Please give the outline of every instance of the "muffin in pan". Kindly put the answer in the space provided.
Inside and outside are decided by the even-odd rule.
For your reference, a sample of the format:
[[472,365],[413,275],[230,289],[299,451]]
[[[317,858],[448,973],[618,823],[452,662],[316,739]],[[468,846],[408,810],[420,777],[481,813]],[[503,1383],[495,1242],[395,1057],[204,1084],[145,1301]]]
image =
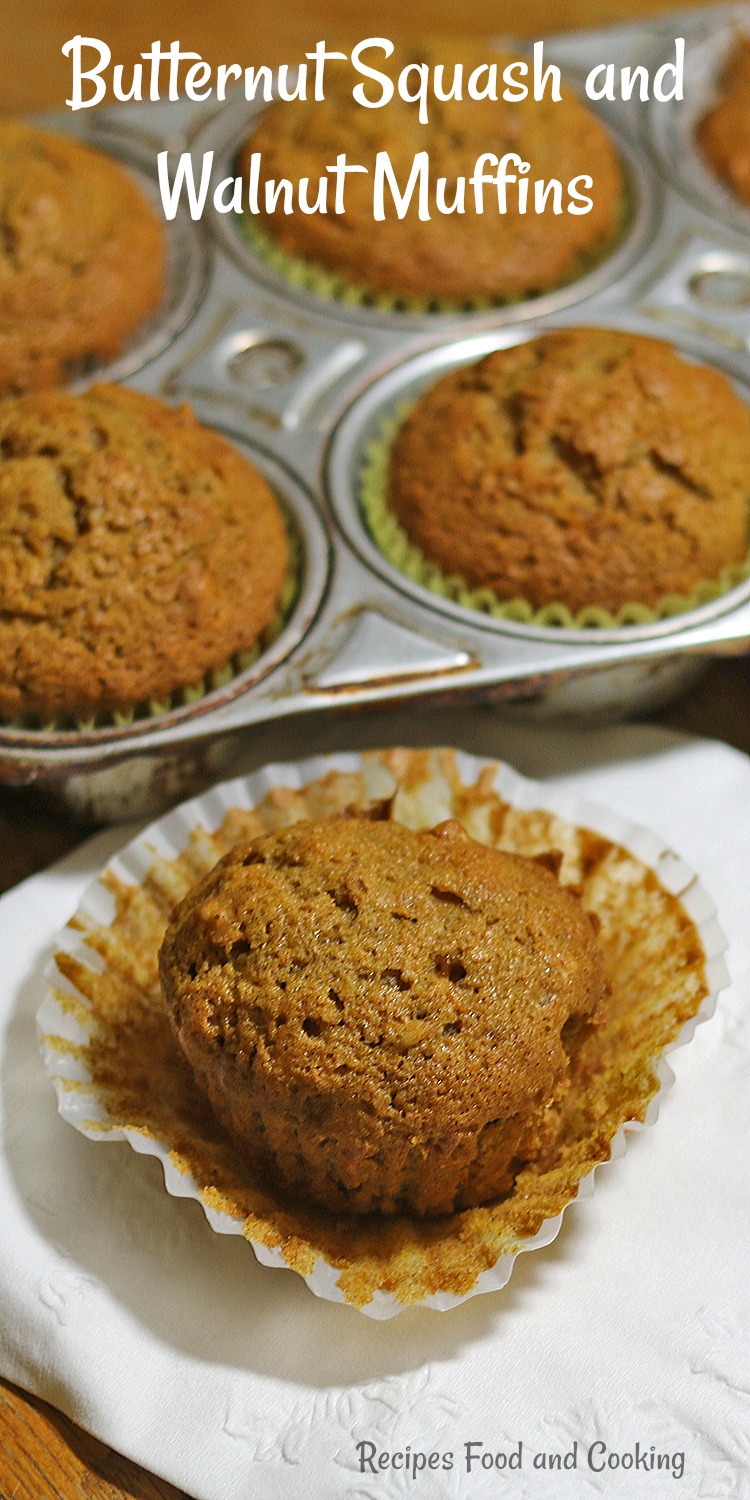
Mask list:
[[0,395],[11,395],[65,384],[93,361],[104,363],[118,356],[131,333],[155,310],[164,289],[165,235],[152,208],[127,172],[105,155],[71,139],[12,120],[0,121]]
[[131,715],[200,685],[208,674],[256,647],[278,614],[289,578],[289,547],[284,517],[267,481],[226,439],[199,424],[188,407],[175,410],[159,400],[122,387],[99,385],[82,395],[43,391],[0,403],[0,717],[25,723],[86,723],[105,715]]
[[739,36],[731,50],[721,75],[717,100],[698,122],[696,134],[699,147],[705,161],[715,175],[725,183],[739,201],[750,208],[750,106],[748,99],[750,88],[750,36]]
[[[393,77],[404,66],[417,62],[433,67],[447,60],[446,77],[451,80],[454,62],[464,67],[463,99],[431,102],[429,124],[420,124],[416,107],[396,94],[384,108],[367,109],[351,95],[351,78],[329,68],[325,100],[284,103],[265,112],[240,152],[240,169],[249,176],[253,154],[260,155],[260,215],[248,224],[252,244],[285,274],[327,294],[353,301],[390,296],[424,306],[481,306],[514,302],[546,293],[579,277],[613,249],[627,218],[627,192],[618,154],[603,125],[566,85],[561,100],[504,101],[502,73],[514,59],[477,43],[404,45],[378,67]],[[490,151],[500,158],[510,151],[530,165],[530,180],[558,181],[565,196],[570,179],[590,176],[593,207],[588,213],[534,212],[534,187],[526,210],[514,185],[508,187],[506,212],[498,211],[497,190],[487,185],[483,212],[478,214],[469,181],[479,158]],[[466,179],[465,212],[440,213],[431,195],[429,220],[418,217],[416,194],[402,220],[392,211],[383,223],[373,221],[373,175],[378,152],[387,152],[401,192],[407,183],[416,154],[428,152],[432,181],[446,178],[446,204],[455,201],[457,179]],[[266,182],[287,178],[296,187],[302,178],[317,184],[340,152],[368,172],[347,178],[344,213],[267,213],[263,195]],[[467,83],[474,69],[497,65],[499,99],[467,98]]]
[[455,819],[418,833],[386,819],[357,817],[305,823],[236,846],[206,879],[197,883],[172,916],[160,955],[162,988],[178,1042],[220,1120],[251,1165],[292,1192],[340,1212],[439,1215],[498,1198],[508,1191],[521,1167],[538,1160],[553,1141],[559,1103],[571,1085],[580,1046],[600,1014],[606,982],[592,924],[577,898],[535,861],[490,849],[469,838]]
[[[698,878],[655,836],[607,811],[561,797],[502,766],[447,751],[389,750],[266,768],[185,805],[140,835],[90,888],[58,945],[50,992],[38,1017],[42,1049],[65,1119],[95,1141],[122,1139],[162,1160],[168,1192],[198,1199],[215,1231],[244,1235],[264,1264],[294,1269],[317,1296],[357,1306],[373,1317],[389,1317],[407,1304],[446,1308],[467,1295],[497,1289],[508,1281],[516,1253],[550,1243],[560,1228],[561,1210],[583,1191],[595,1165],[623,1152],[622,1126],[655,1119],[655,1097],[672,1076],[660,1064],[665,1051],[687,1037],[694,1018],[711,1013],[712,997],[728,980],[720,955],[726,946]],[[391,823],[441,841],[428,831],[454,818],[484,850],[548,862],[570,900],[578,900],[599,930],[596,941],[609,991],[598,1025],[583,1023],[584,1036],[564,1036],[574,1060],[569,1086],[549,1109],[555,1117],[554,1141],[535,1160],[519,1167],[511,1190],[483,1205],[440,1216],[341,1213],[288,1193],[275,1175],[262,1175],[220,1126],[176,1041],[160,992],[158,956],[175,907],[234,847],[276,839],[283,830],[354,818]],[[283,958],[275,933],[269,934],[268,979],[273,952]],[[319,1050],[328,1045],[323,1033],[305,1038]]]
[[446,376],[417,400],[394,435],[380,496],[365,473],[365,511],[378,542],[397,565],[401,542],[414,549],[427,586],[483,594],[482,607],[548,623],[593,625],[635,622],[693,606],[739,581],[746,568],[750,487],[750,411],[721,372],[684,360],[669,343],[640,335],[601,328],[557,330],[502,350]]

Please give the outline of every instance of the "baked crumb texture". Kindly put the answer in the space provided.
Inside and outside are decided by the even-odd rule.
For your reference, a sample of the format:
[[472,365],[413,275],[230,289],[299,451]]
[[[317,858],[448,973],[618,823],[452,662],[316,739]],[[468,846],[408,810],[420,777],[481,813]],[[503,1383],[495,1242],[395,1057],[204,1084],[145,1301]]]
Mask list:
[[[430,124],[420,124],[417,109],[396,95],[384,108],[367,110],[351,98],[350,83],[333,66],[326,84],[326,101],[295,101],[268,109],[240,152],[240,171],[249,174],[251,153],[261,153],[261,191],[268,180],[291,179],[295,186],[305,176],[315,185],[340,152],[369,172],[347,178],[345,214],[261,214],[259,222],[283,251],[336,273],[373,294],[393,292],[422,301],[426,295],[445,301],[515,301],[543,293],[576,278],[612,248],[622,228],[625,187],[617,153],[609,135],[591,112],[565,84],[561,101],[457,100],[431,103]],[[561,181],[566,201],[568,180],[585,173],[593,179],[593,208],[587,215],[531,211],[521,214],[515,188],[509,187],[507,213],[499,214],[491,185],[485,191],[485,212],[476,214],[473,191],[467,184],[465,213],[440,214],[432,201],[430,220],[419,220],[415,196],[404,218],[373,223],[373,175],[377,152],[387,152],[401,190],[405,189],[416,153],[429,151],[431,179],[447,178],[446,201],[452,203],[458,177],[471,177],[478,157],[489,150],[500,158],[511,151],[532,164],[532,178]],[[452,79],[452,62],[464,62],[466,80],[474,68],[496,60],[500,77],[512,57],[478,45],[450,43],[446,80]],[[400,68],[416,61],[435,65],[446,60],[446,45],[420,43],[377,65],[395,77]]]
[[250,1160],[292,1191],[341,1212],[440,1214],[496,1198],[509,1189],[520,1166],[539,1157],[555,1130],[555,1105],[569,1085],[569,1048],[578,1048],[604,995],[604,975],[592,925],[576,897],[559,885],[549,868],[472,842],[455,820],[419,834],[391,821],[352,818],[304,824],[239,845],[176,908],[161,953],[162,985],[178,1041],[220,1119]]
[[165,253],[164,230],[136,183],[111,158],[70,139],[9,119],[0,121],[0,396],[61,385],[79,376],[93,362],[104,363],[118,356],[130,334],[156,309],[163,292]]
[[252,645],[272,619],[287,576],[288,552],[285,524],[277,502],[264,478],[228,441],[200,424],[187,406],[176,410],[151,397],[120,387],[100,385],[81,396],[46,391],[0,403],[0,717],[11,720],[79,720],[168,697]]
[[[68,983],[59,993],[59,1003],[76,1018],[89,1038],[83,1046],[48,1037],[60,1054],[73,1055],[92,1083],[64,1083],[62,1087],[92,1093],[106,1117],[86,1128],[104,1133],[128,1129],[161,1142],[176,1167],[192,1175],[205,1206],[234,1216],[248,1240],[280,1251],[288,1266],[307,1277],[320,1257],[335,1268],[344,1300],[363,1307],[379,1289],[409,1305],[441,1291],[463,1296],[504,1253],[515,1253],[574,1198],[582,1178],[610,1155],[612,1140],[625,1121],[644,1120],[658,1083],[657,1061],[706,997],[705,962],[699,932],[681,904],[642,862],[623,848],[545,812],[514,809],[495,790],[496,767],[488,766],[474,786],[464,785],[452,752],[395,750],[363,756],[361,773],[332,773],[302,789],[276,788],[253,811],[234,809],[212,835],[197,827],[179,858],[155,860],[141,884],[127,884],[110,873],[104,878],[117,908],[111,926],[98,926],[82,916],[73,920],[101,972],[96,972],[78,955],[58,952],[57,967]],[[374,803],[393,820],[419,830],[453,817],[476,840],[513,855],[562,857],[558,876],[563,886],[579,892],[582,905],[600,926],[598,941],[609,992],[602,1024],[589,1027],[576,1056],[576,1082],[557,1101],[554,1139],[536,1161],[519,1169],[511,1190],[497,1200],[438,1218],[342,1214],[292,1198],[256,1170],[217,1122],[176,1042],[161,997],[157,957],[175,904],[241,841],[258,840],[302,822],[368,812]],[[458,1019],[461,981],[448,979],[441,991],[444,1014]],[[339,1010],[332,999],[329,1006],[304,1017],[332,1026]],[[298,1058],[317,1037],[295,1046]],[[466,1040],[473,1033],[465,1008]],[[365,1056],[359,1043],[351,1056]]]
[[750,206],[750,109],[748,102],[750,95],[750,37],[740,36],[731,50],[720,80],[718,100],[701,119],[697,128],[697,140],[704,159],[710,168],[730,189],[741,202]]
[[635,601],[654,608],[668,595],[684,595],[747,557],[750,486],[750,411],[721,372],[686,361],[666,342],[619,331],[587,328],[556,331],[497,352],[442,379],[419,399],[396,434],[390,457],[389,490],[391,508],[404,530],[429,561],[475,588],[489,588],[501,599],[521,598],[537,609],[562,602],[574,613],[595,605],[612,612]]

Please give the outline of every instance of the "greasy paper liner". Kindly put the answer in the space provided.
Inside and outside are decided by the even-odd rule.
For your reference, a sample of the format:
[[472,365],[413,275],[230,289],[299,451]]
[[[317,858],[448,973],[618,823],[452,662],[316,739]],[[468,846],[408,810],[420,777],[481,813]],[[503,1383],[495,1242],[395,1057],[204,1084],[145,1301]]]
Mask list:
[[164,700],[152,699],[132,705],[126,709],[99,713],[88,719],[58,717],[45,722],[31,717],[0,718],[0,729],[29,729],[52,735],[66,730],[87,731],[106,727],[123,728],[137,725],[145,720],[161,717],[181,708],[193,706],[211,694],[228,686],[236,678],[250,669],[275,642],[288,622],[299,595],[303,563],[302,543],[296,527],[278,494],[277,497],[286,525],[289,562],[287,577],[282,588],[273,618],[250,647],[236,654],[224,664],[209,671],[198,681],[175,690]]
[[[660,1091],[674,1082],[664,1054],[690,1037],[697,1022],[713,1013],[716,994],[729,981],[722,957],[726,944],[709,898],[690,869],[654,835],[609,811],[550,791],[505,767],[449,750],[395,750],[319,758],[265,769],[186,803],[136,837],[89,887],[73,919],[60,936],[48,993],[37,1018],[41,1052],[64,1119],[95,1141],[127,1140],[136,1151],[159,1157],[169,1193],[199,1200],[214,1231],[245,1235],[262,1264],[295,1269],[316,1296],[353,1305],[374,1318],[388,1318],[410,1304],[446,1309],[477,1293],[499,1289],[510,1279],[516,1253],[545,1246],[557,1236],[566,1204],[591,1192],[595,1165],[623,1154],[626,1130],[655,1121]],[[391,815],[409,827],[430,827],[450,816],[459,818],[474,838],[532,856],[554,848],[565,855],[559,878],[580,888],[586,906],[600,917],[603,950],[613,992],[608,1019],[596,1032],[597,1058],[587,1084],[570,1091],[561,1122],[558,1156],[550,1170],[524,1169],[504,1200],[432,1221],[346,1217],[291,1202],[255,1181],[197,1093],[190,1072],[177,1053],[159,996],[156,954],[172,904],[237,840],[305,818],[331,817],[393,798]]]
[[622,182],[622,198],[617,229],[605,243],[579,255],[577,267],[573,273],[534,292],[505,297],[467,296],[460,298],[440,297],[431,293],[420,296],[374,289],[354,281],[320,263],[294,254],[283,249],[264,225],[245,215],[241,222],[241,230],[253,254],[296,290],[309,293],[322,300],[389,313],[404,313],[411,316],[468,314],[533,302],[577,283],[609,259],[623,242],[632,223],[634,212],[634,190],[628,176],[626,164],[621,160]]
[[538,608],[522,596],[504,600],[489,586],[473,587],[457,575],[446,574],[437,564],[431,562],[408,534],[390,507],[388,499],[388,470],[391,446],[398,430],[414,403],[403,403],[382,421],[377,436],[366,445],[359,477],[359,495],[362,514],[371,537],[388,562],[409,579],[434,594],[493,617],[536,626],[572,629],[610,629],[649,624],[689,612],[722,597],[750,577],[750,551],[742,563],[726,566],[716,580],[700,580],[689,594],[672,593],[664,596],[654,608],[634,600],[611,612],[598,605],[589,605],[574,613],[563,601],[552,602]]

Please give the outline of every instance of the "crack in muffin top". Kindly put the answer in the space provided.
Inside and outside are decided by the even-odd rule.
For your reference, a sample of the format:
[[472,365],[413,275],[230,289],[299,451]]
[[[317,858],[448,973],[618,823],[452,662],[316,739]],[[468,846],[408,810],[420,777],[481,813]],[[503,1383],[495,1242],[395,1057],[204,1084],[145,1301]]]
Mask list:
[[75,141],[13,120],[0,121],[0,394],[12,394],[64,384],[89,360],[109,361],[120,352],[128,335],[153,312],[161,298],[164,280],[165,245],[163,228],[135,181],[110,158]]
[[577,897],[560,885],[548,867],[477,844],[453,821],[419,834],[392,822],[345,817],[325,823],[303,823],[237,846],[177,907],[167,931],[161,959],[162,976],[177,1034],[190,1057],[193,1045],[214,1053],[224,1068],[232,1061],[243,1075],[255,1070],[280,1077],[290,1089],[354,1091],[379,1116],[420,1116],[432,1132],[448,1114],[466,1131],[499,1115],[512,1115],[532,1097],[548,1102],[568,1065],[562,1030],[571,1017],[591,1018],[600,1003],[605,984],[594,929]]
[[402,526],[431,562],[475,586],[488,586],[502,599],[523,598],[536,607],[562,602],[575,611],[594,604],[612,611],[633,601],[655,607],[669,593],[685,594],[747,556],[750,489],[750,411],[721,372],[686,361],[666,342],[624,332],[592,328],[556,331],[490,355],[445,377],[419,399],[396,435],[390,456],[389,501]]
[[254,645],[274,616],[289,566],[286,527],[277,501],[262,475],[223,437],[200,424],[187,406],[176,410],[151,397],[123,388],[98,384],[82,397],[44,391],[0,403],[0,716],[49,719],[125,709],[150,699],[163,699]]

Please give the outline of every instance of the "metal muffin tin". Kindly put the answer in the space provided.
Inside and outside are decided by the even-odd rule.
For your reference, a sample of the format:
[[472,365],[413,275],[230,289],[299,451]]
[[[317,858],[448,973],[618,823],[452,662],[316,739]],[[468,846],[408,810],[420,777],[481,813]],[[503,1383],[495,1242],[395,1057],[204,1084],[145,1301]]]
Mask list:
[[[535,627],[497,620],[436,597],[398,573],[371,542],[358,511],[357,479],[362,449],[384,412],[450,368],[557,326],[593,324],[626,328],[671,340],[686,357],[720,366],[750,405],[750,238],[737,215],[720,214],[713,200],[685,191],[668,146],[684,128],[685,106],[616,103],[599,108],[619,147],[634,198],[631,224],[614,255],[576,283],[533,301],[483,312],[415,315],[329,301],[289,286],[250,251],[236,222],[207,208],[201,226],[181,214],[169,226],[171,297],[116,365],[95,373],[177,402],[188,400],[202,420],[225,431],[267,473],[299,534],[304,557],[301,591],[284,632],[251,669],[197,703],[117,729],[63,732],[0,730],[0,781],[33,785],[77,816],[107,820],[153,812],[208,779],[234,750],[232,734],[245,727],[303,711],[328,711],[407,698],[488,698],[535,717],[613,717],[657,705],[695,680],[709,656],[750,646],[750,582],[691,612],[649,625],[603,631]],[[254,111],[234,104],[210,116],[201,106],[143,105],[51,122],[117,156],[153,181],[157,150],[215,150],[215,180],[227,175]],[[600,61],[659,65],[677,34],[687,38],[688,77],[694,54],[719,59],[739,15],[750,32],[750,11],[724,7],[644,25],[549,39],[546,50],[574,82]]]

